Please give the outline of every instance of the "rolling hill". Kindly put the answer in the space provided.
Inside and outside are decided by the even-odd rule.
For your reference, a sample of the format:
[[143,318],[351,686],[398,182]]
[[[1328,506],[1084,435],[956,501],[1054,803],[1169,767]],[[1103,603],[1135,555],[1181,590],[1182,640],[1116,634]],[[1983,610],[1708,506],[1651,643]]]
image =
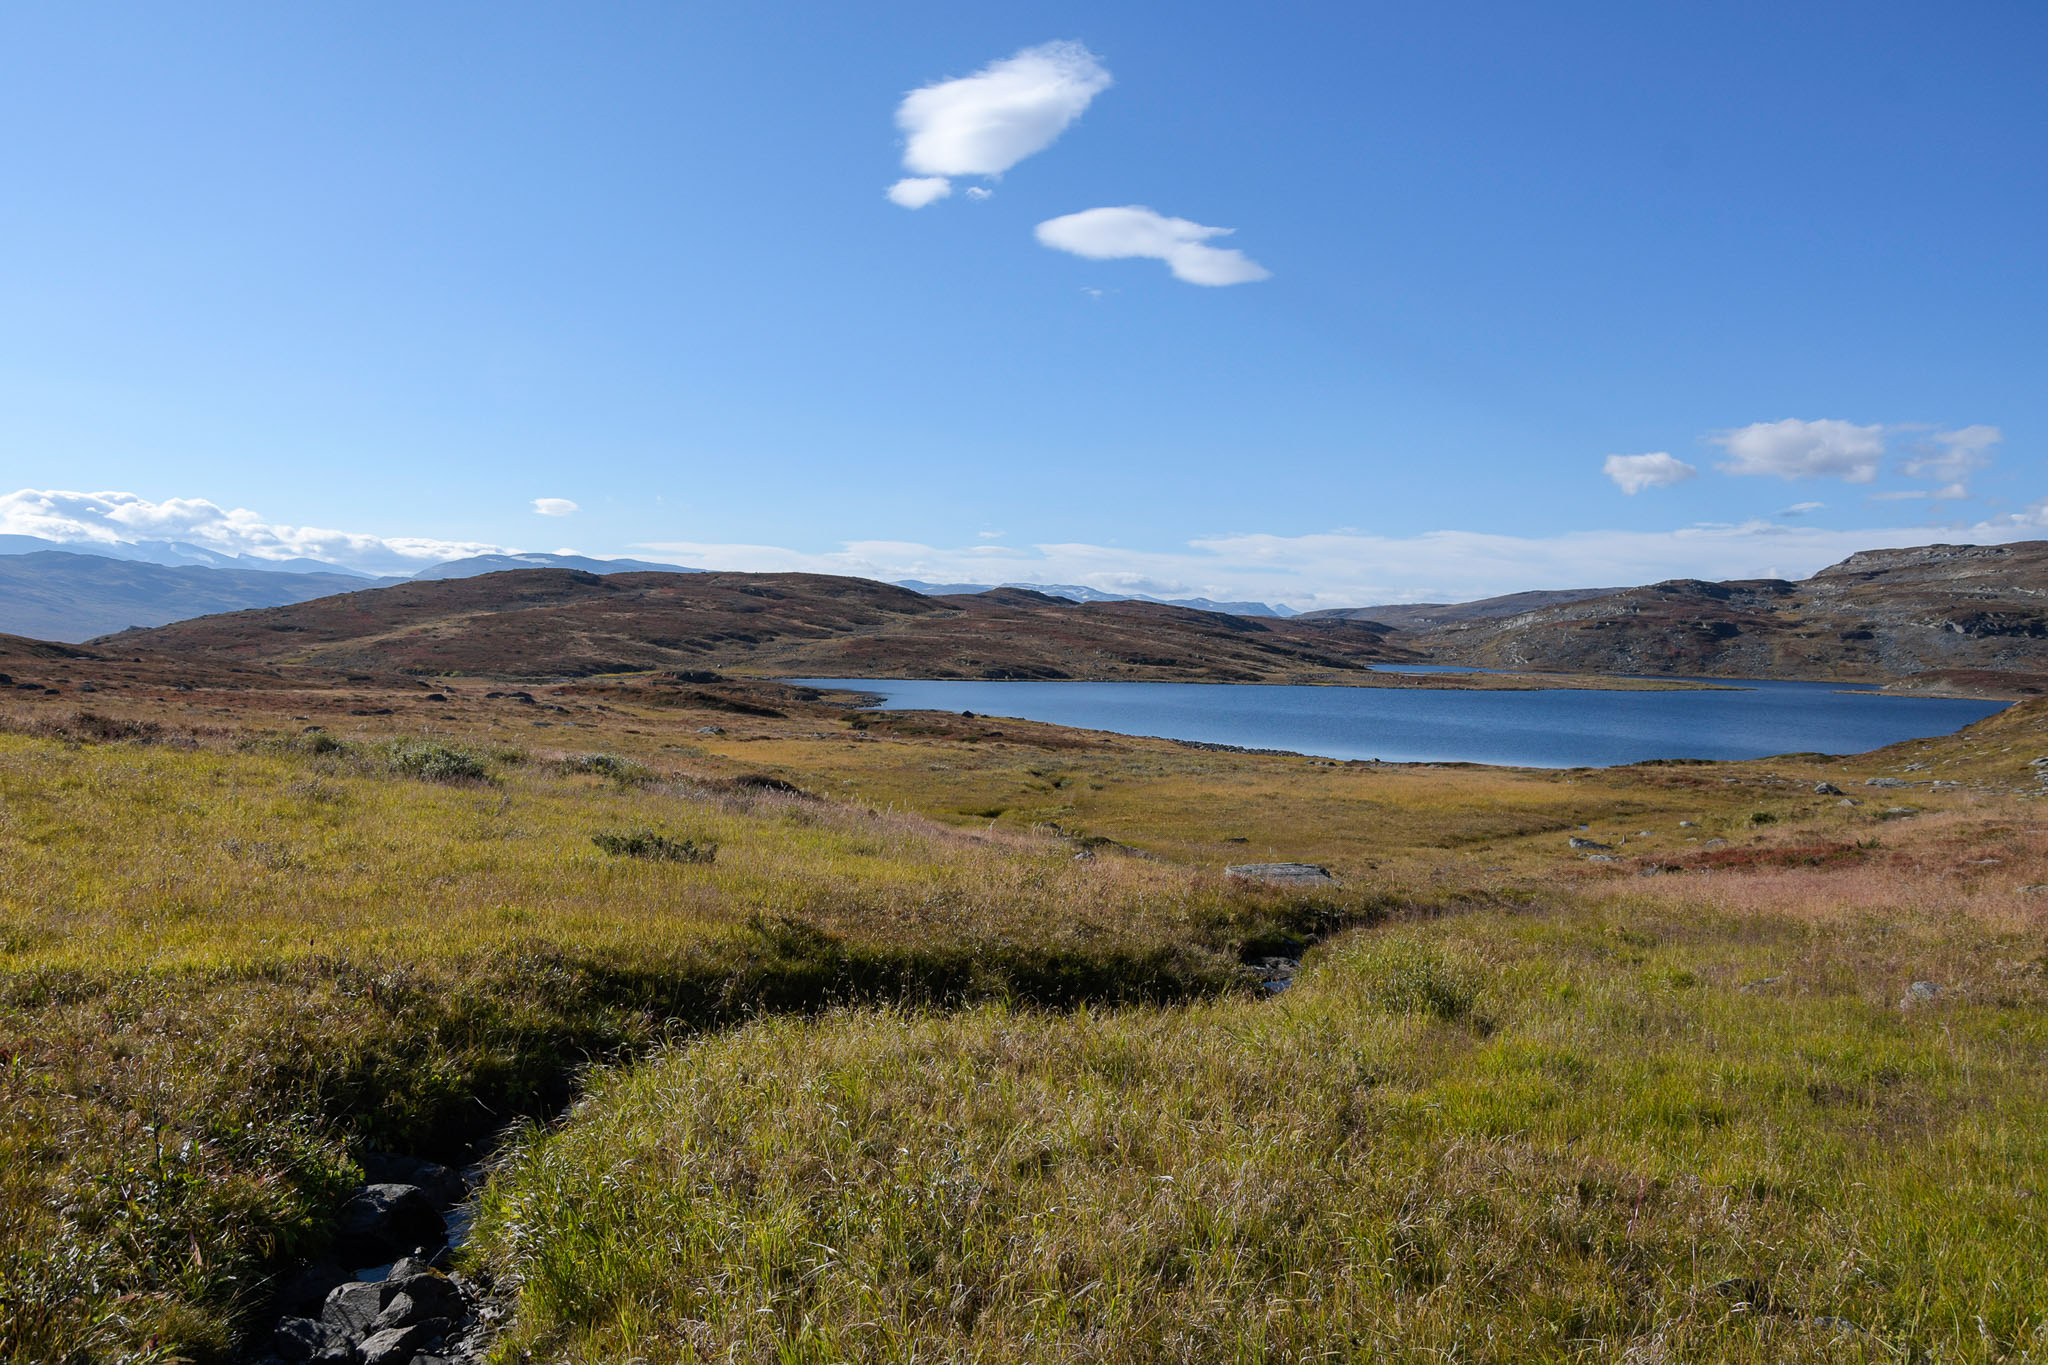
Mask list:
[[1020,588],[940,598],[869,580],[804,574],[674,573],[595,574],[539,568],[455,579],[415,581],[296,604],[199,618],[103,640],[121,651],[274,666],[530,677],[565,677],[654,669],[734,669],[757,674],[844,676],[1130,679],[1225,681],[1319,681],[1354,675],[1376,663],[1414,661],[1417,655],[1386,643],[1384,633],[1354,622],[1262,620],[1141,602],[1072,603]]

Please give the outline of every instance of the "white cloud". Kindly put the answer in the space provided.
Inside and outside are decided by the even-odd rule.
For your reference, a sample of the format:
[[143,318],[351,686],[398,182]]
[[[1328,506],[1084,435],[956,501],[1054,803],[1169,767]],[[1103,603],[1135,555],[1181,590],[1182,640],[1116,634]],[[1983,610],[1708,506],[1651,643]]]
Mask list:
[[0,534],[28,535],[68,544],[109,547],[149,542],[182,543],[219,554],[269,560],[309,558],[373,572],[408,572],[432,563],[479,554],[504,552],[505,547],[484,543],[408,537],[386,537],[264,522],[255,512],[244,509],[229,510],[202,499],[178,498],[155,502],[127,492],[84,492],[24,489],[0,496]]
[[543,497],[532,500],[532,508],[536,514],[552,517],[562,517],[570,515],[580,510],[579,504],[567,498]]
[[1923,526],[1839,530],[1757,521],[1656,531],[1580,531],[1539,538],[1447,530],[1400,538],[1342,531],[1296,536],[1245,533],[1203,538],[1171,550],[1145,551],[1080,543],[1048,543],[1015,547],[936,547],[912,542],[856,541],[822,553],[775,546],[689,542],[639,545],[706,568],[757,571],[808,571],[893,580],[1065,583],[1166,597],[1204,596],[1219,600],[1261,600],[1306,609],[1414,601],[1465,600],[1528,589],[1628,585],[1681,577],[1717,579],[1803,576],[1859,550],[1947,542],[1990,543],[2038,537],[2048,525],[2048,500],[2023,513],[1972,526]]
[[1091,209],[1041,222],[1035,232],[1041,244],[1094,260],[1147,257],[1165,261],[1177,279],[1200,285],[1220,286],[1265,280],[1270,272],[1237,250],[1207,245],[1207,239],[1231,233],[1235,229],[1205,226],[1185,219],[1167,217],[1141,205]]
[[1719,468],[1733,475],[1767,475],[1786,479],[1838,477],[1851,484],[1872,482],[1884,453],[1883,426],[1875,424],[1862,426],[1836,419],[1809,420],[1787,419],[1775,422],[1760,422],[1710,437],[1732,457]]
[[1649,488],[1665,487],[1696,477],[1698,469],[1666,452],[1654,452],[1634,455],[1608,455],[1603,464],[1603,472],[1626,494],[1633,495]]
[[1825,508],[1828,504],[1818,501],[1802,501],[1788,506],[1778,511],[1775,515],[1781,517],[1796,517]]
[[886,195],[894,204],[911,209],[917,209],[950,195],[952,188],[950,181],[943,177],[918,177],[901,179],[887,188]]
[[964,193],[968,199],[978,201],[985,200],[993,196],[994,191],[986,187],[980,186],[969,186]]
[[[967,77],[936,82],[907,93],[896,113],[896,123],[906,136],[902,165],[918,179],[901,181],[889,191],[893,201],[915,209],[940,198],[951,189],[935,189],[928,182],[963,175],[998,176],[1025,158],[1048,147],[1113,80],[1096,55],[1078,42],[1054,42],[1024,49]],[[911,185],[925,185],[922,189],[897,192]]]
[[[1969,475],[1991,463],[1993,449],[2002,441],[2002,431],[1994,426],[1978,424],[1957,429],[1935,431],[1919,444],[1914,455],[1903,462],[1903,472],[1909,476],[1948,481],[1950,489],[1964,488]],[[1952,494],[1947,488],[1932,495],[1939,498],[1968,496],[1966,490]]]

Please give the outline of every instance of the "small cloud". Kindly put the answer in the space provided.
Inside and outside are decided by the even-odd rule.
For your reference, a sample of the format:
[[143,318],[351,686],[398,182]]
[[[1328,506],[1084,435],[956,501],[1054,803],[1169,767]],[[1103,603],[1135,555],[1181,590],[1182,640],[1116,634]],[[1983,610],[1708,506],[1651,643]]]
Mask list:
[[1924,489],[1909,489],[1878,492],[1868,495],[1871,501],[1887,502],[1925,499],[1930,496],[1929,491]]
[[952,189],[950,181],[943,177],[903,178],[887,188],[886,195],[894,204],[911,209],[918,209],[951,195]]
[[986,540],[1002,539],[1007,533],[1000,530],[984,530],[978,533],[979,538]]
[[[967,77],[936,82],[907,93],[896,113],[897,126],[907,135],[902,165],[918,179],[901,181],[889,191],[892,201],[914,208],[933,202],[951,189],[947,177],[967,175],[996,176],[1050,145],[1113,80],[1098,58],[1079,42],[1054,42],[1024,49]],[[904,190],[914,184],[925,184],[924,190]],[[935,179],[946,189],[930,188]]]
[[533,499],[532,504],[534,512],[540,515],[552,517],[561,517],[570,515],[580,510],[579,505],[574,501],[563,498],[544,497]]
[[1813,420],[1787,419],[1775,422],[1759,422],[1708,438],[1728,451],[1730,459],[1719,466],[1723,472],[1743,476],[1772,476],[1788,480],[1819,477],[1838,477],[1849,483],[1869,483],[1875,478],[1885,448],[1882,425],[1858,425],[1835,419]]
[[1827,504],[1817,501],[1802,501],[1782,509],[1774,515],[1781,517],[1798,517],[1824,508]]
[[1624,493],[1632,496],[1648,488],[1666,487],[1696,477],[1697,468],[1666,451],[1630,455],[1608,455],[1603,463],[1603,471]]
[[981,186],[970,186],[963,192],[969,200],[980,201],[989,199],[993,194],[994,190]]
[[1915,454],[1903,462],[1902,469],[1907,476],[1949,481],[1948,487],[1933,495],[1938,498],[1967,497],[1966,481],[1969,475],[1991,463],[1994,448],[2002,441],[2002,431],[1999,427],[1977,424],[1954,430],[1936,430],[1916,445]]
[[1270,277],[1269,271],[1237,250],[1207,245],[1207,239],[1232,233],[1235,229],[1205,226],[1185,219],[1167,217],[1141,205],[1091,209],[1041,222],[1035,236],[1044,245],[1094,260],[1148,258],[1163,260],[1177,279],[1198,285],[1219,286],[1260,281]]

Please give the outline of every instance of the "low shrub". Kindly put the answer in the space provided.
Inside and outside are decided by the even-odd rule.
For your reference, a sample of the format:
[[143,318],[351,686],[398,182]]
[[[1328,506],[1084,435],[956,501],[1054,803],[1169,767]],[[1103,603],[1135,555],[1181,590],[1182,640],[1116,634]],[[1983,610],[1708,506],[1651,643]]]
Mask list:
[[718,847],[717,843],[686,838],[677,839],[648,830],[602,831],[592,835],[592,842],[604,852],[613,856],[698,864],[711,864],[715,859]]
[[489,780],[489,769],[483,760],[470,752],[435,741],[404,741],[392,745],[387,760],[392,771],[423,780],[441,782],[481,782]]
[[589,753],[564,759],[561,766],[568,772],[598,775],[609,779],[622,786],[640,785],[653,781],[655,775],[651,769],[638,761],[607,753]]

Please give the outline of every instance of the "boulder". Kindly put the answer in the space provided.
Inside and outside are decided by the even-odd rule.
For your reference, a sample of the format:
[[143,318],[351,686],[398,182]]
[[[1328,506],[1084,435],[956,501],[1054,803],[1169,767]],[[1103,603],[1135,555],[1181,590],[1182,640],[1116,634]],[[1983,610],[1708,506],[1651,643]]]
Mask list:
[[1930,981],[1921,980],[1910,983],[1906,989],[1901,1001],[1901,1008],[1909,1008],[1918,1004],[1930,1003],[1940,998],[1944,993],[1944,988],[1938,984]]
[[359,1349],[362,1365],[411,1365],[421,1349],[438,1340],[441,1334],[438,1327],[421,1324],[380,1330],[362,1342]]
[[1841,796],[1844,794],[1841,788],[1829,781],[1822,781],[1815,784],[1814,790],[1816,794],[1825,795]]
[[287,1317],[280,1320],[274,1330],[272,1348],[281,1359],[292,1362],[307,1362],[311,1365],[351,1365],[357,1358],[353,1342],[345,1332],[325,1322],[302,1317]]
[[435,1272],[410,1277],[398,1286],[373,1324],[377,1330],[432,1321],[446,1322],[462,1313],[461,1295],[447,1279]]
[[1572,836],[1569,840],[1569,847],[1575,850],[1588,851],[1612,851],[1612,845],[1579,836]]
[[1873,777],[1865,780],[1864,786],[1879,788],[1899,788],[1908,787],[1913,784],[1904,779],[1892,777]]
[[360,1163],[368,1182],[375,1184],[404,1184],[420,1187],[436,1205],[446,1206],[458,1203],[468,1195],[468,1187],[462,1176],[453,1169],[426,1159],[373,1150],[363,1153]]
[[1305,888],[1332,886],[1338,884],[1326,868],[1316,865],[1292,862],[1234,865],[1226,867],[1226,875],[1232,879],[1280,887]]
[[369,1282],[355,1281],[335,1287],[321,1308],[321,1321],[354,1338],[361,1338],[371,1331],[393,1295],[393,1287],[387,1282]]
[[419,1186],[400,1182],[363,1185],[346,1203],[341,1212],[337,1241],[343,1259],[365,1264],[387,1262],[421,1247],[436,1248],[445,1241],[445,1223],[433,1200]]

